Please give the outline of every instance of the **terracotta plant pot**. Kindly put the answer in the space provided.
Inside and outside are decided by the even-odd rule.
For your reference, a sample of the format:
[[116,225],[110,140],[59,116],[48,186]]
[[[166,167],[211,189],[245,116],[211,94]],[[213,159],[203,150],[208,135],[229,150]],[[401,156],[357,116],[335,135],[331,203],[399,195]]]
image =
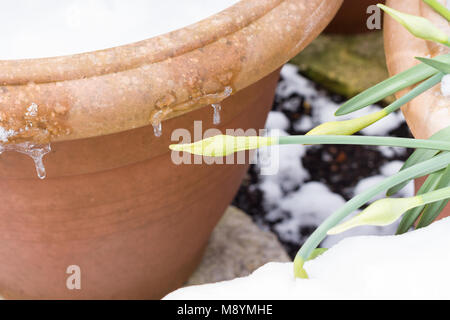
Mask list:
[[[391,75],[401,72],[417,64],[416,56],[426,57],[431,56],[431,57],[448,52],[448,48],[437,44],[416,38],[412,35],[398,23],[386,15],[384,28],[385,48],[388,68]],[[425,139],[442,129],[450,125],[450,99],[443,97],[440,93],[440,86],[438,85],[424,93],[403,107],[402,109],[409,127],[416,138]],[[386,5],[403,12],[425,17],[431,20],[435,25],[444,30],[449,31],[449,23],[421,0],[388,0]],[[448,206],[440,217],[450,216],[450,207]],[[415,183],[420,186],[424,180],[419,180]],[[407,92],[406,90],[397,95],[399,97]]]
[[[243,0],[232,7],[204,21],[177,31],[137,43],[96,52],[57,58],[15,61],[0,61],[0,93],[1,127],[17,130],[10,142],[30,141],[40,143],[51,141],[53,150],[45,159],[48,177],[42,181],[37,178],[29,158],[16,152],[4,153],[0,160],[0,222],[0,294],[12,298],[157,298],[182,285],[197,265],[212,230],[234,195],[246,170],[247,165],[173,165],[168,148],[173,130],[184,127],[192,132],[194,120],[202,121],[204,130],[213,127],[211,103],[223,102],[222,124],[218,128],[262,128],[269,111],[278,77],[277,69],[301,50],[322,31],[341,5],[341,0]],[[66,287],[67,269],[71,264],[81,268],[81,290],[70,290]],[[152,125],[162,120],[163,137],[155,138]],[[39,108],[36,116],[28,117],[27,109],[34,102]],[[227,99],[226,87],[232,88],[233,94]]]

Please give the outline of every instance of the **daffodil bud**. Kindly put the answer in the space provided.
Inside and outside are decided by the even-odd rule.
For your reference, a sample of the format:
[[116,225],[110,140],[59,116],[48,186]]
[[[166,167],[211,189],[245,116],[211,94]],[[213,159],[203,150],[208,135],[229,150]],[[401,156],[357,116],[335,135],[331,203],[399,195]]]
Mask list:
[[403,13],[393,9],[381,4],[378,4],[379,9],[380,8],[401,24],[411,33],[415,36],[422,39],[429,40],[437,42],[448,45],[449,43],[449,38],[447,34],[443,31],[436,27],[428,20],[422,17],[412,15]]
[[227,135],[218,135],[190,144],[184,144],[170,145],[169,148],[174,151],[182,151],[192,153],[190,154],[214,157],[223,157],[240,151],[257,149],[263,147],[278,144],[278,137],[269,137],[249,136],[251,137],[240,136],[236,137]]
[[361,117],[349,120],[328,122],[321,124],[310,131],[305,135],[351,135],[365,128],[386,116],[388,114],[385,109],[384,109],[377,112]]
[[374,226],[384,226],[392,224],[402,216],[408,210],[423,204],[423,199],[419,196],[408,198],[388,198],[379,200],[375,202],[359,214],[351,219],[329,230],[327,234],[332,235],[338,234],[359,226],[371,225]]

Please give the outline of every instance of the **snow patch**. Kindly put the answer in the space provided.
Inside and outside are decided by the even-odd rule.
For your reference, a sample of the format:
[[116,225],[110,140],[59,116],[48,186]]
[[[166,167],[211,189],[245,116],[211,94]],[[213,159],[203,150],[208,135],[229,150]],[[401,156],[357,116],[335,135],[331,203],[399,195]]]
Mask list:
[[290,122],[288,118],[281,112],[275,111],[271,111],[268,116],[268,118],[266,124],[266,129],[271,130],[277,129],[286,131],[289,127],[290,126]]
[[0,37],[5,44],[0,51],[0,59],[24,59],[66,55],[103,49],[136,42],[169,32],[186,26],[206,18],[238,2],[240,0],[191,0],[187,1],[173,0],[160,1],[156,0],[63,0],[15,0],[2,3],[2,9],[0,13]]
[[[299,131],[309,131],[314,127],[325,122],[345,120],[349,120],[354,118],[363,116],[380,111],[382,108],[377,105],[372,105],[347,115],[336,117],[335,114],[340,105],[333,101],[325,92],[315,89],[314,83],[298,73],[298,69],[295,65],[287,64],[282,69],[281,74],[283,79],[277,89],[277,94],[284,98],[288,97],[294,93],[305,97],[306,102],[310,104],[312,116],[309,118],[301,119],[295,124],[295,129]],[[390,131],[399,127],[405,120],[400,112],[394,112],[376,123],[360,131],[365,135],[375,135],[379,136],[388,135]],[[285,108],[291,110],[290,105]]]
[[248,299],[264,300],[291,299],[299,300],[322,299],[450,299],[450,250],[450,217],[428,227],[400,236],[362,236],[345,239],[318,258],[304,265],[311,279],[293,279],[293,263],[270,263],[260,268],[248,277],[212,284],[182,288],[168,295],[165,299],[170,300],[184,299],[189,300],[215,299],[219,300]]

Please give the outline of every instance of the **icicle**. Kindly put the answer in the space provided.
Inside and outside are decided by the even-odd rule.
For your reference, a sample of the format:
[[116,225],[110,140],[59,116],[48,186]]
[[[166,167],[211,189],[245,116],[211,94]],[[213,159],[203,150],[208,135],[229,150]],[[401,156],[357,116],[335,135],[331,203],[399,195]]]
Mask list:
[[43,161],[43,157],[51,151],[51,147],[50,144],[40,145],[33,144],[33,143],[26,142],[22,143],[13,145],[8,145],[5,147],[3,147],[3,150],[10,151],[15,151],[27,155],[33,159],[35,165],[37,176],[41,179],[46,179],[46,170]]
[[[220,103],[216,103],[211,105],[214,110],[214,114],[213,121],[214,125],[219,125],[221,122],[221,113],[222,107]],[[225,87],[222,97],[222,99],[228,98],[232,94],[233,90],[232,88],[228,86],[229,87]]]
[[161,118],[163,114],[163,111],[161,110],[159,111],[153,115],[152,120],[152,124],[154,131],[154,135],[157,137],[161,137],[162,135],[162,122]]
[[221,114],[222,106],[219,104],[212,104],[212,108],[214,109],[214,113],[213,120],[214,125],[219,125],[221,122]]
[[43,161],[43,157],[51,151],[51,147],[50,144],[35,144],[31,142],[26,142],[15,144],[7,144],[10,140],[12,138],[26,131],[29,131],[33,126],[33,119],[37,117],[39,108],[36,103],[32,103],[26,110],[24,114],[25,126],[15,131],[11,129],[6,129],[0,126],[0,154],[6,151],[15,151],[26,155],[32,158],[34,162],[37,174],[40,179],[44,179],[46,176],[46,170]]
[[40,145],[33,144],[33,143],[26,142],[24,143],[7,145],[5,146],[0,146],[0,155],[5,151],[13,151],[21,153],[26,155],[32,158],[34,162],[36,170],[37,176],[41,179],[46,179],[46,170],[43,161],[43,157],[51,151],[51,147],[50,144]]
[[161,137],[162,135],[162,123],[160,122],[157,124],[153,124],[154,134],[157,137]]

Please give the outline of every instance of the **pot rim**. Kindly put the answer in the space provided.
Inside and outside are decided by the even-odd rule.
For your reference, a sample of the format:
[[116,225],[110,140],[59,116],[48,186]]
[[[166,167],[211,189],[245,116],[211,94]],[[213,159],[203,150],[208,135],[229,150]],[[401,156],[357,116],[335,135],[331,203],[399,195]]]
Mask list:
[[[385,14],[384,39],[387,64],[390,75],[397,74],[419,63],[415,58],[416,56],[427,57],[432,57],[449,52],[447,48],[442,45],[416,38],[391,17]],[[440,96],[440,86],[437,86],[425,92],[401,108],[409,127],[416,138],[427,139],[432,135],[450,124],[450,118],[448,111],[443,113],[443,109],[450,109],[450,104],[447,98]],[[435,25],[448,31],[450,30],[448,22],[442,17],[431,9],[430,7],[420,0],[388,0],[387,5],[397,10],[414,15],[424,17],[432,21]],[[411,88],[398,92],[397,97],[398,98],[407,93]]]
[[[227,9],[197,23],[162,35],[138,42],[103,50],[72,55],[47,58],[18,60],[0,60],[0,127],[16,131],[8,138],[8,143],[27,141],[39,142],[68,140],[92,137],[120,132],[160,122],[212,103],[218,103],[229,95],[228,90],[238,91],[259,80],[285,63],[314,39],[326,26],[340,7],[342,0],[242,0]],[[39,110],[30,118],[27,108],[35,102]]]

